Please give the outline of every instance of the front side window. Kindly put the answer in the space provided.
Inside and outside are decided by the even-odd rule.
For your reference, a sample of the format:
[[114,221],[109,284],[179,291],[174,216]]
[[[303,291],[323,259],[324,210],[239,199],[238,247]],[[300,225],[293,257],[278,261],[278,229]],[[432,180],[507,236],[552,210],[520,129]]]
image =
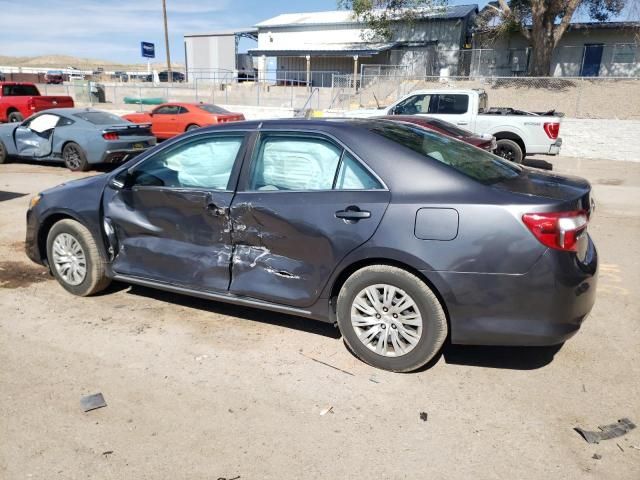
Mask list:
[[50,130],[54,129],[57,125],[60,119],[57,115],[49,114],[42,114],[32,119],[25,124],[31,131],[38,133],[43,133]]
[[421,94],[410,97],[400,102],[394,109],[393,114],[400,115],[425,114],[430,113],[429,108],[431,97],[430,95]]
[[389,121],[379,121],[368,128],[372,132],[394,142],[400,147],[406,147],[429,159],[440,162],[483,184],[491,184],[517,177],[523,171],[518,165],[458,140],[406,124]]
[[227,190],[230,176],[244,138],[241,134],[237,136],[219,136],[202,138],[181,143],[166,151],[162,151],[145,161],[133,170],[133,184],[141,186],[154,186],[198,189]]
[[156,115],[174,115],[178,113],[179,111],[179,106],[166,105],[158,108],[152,112]]

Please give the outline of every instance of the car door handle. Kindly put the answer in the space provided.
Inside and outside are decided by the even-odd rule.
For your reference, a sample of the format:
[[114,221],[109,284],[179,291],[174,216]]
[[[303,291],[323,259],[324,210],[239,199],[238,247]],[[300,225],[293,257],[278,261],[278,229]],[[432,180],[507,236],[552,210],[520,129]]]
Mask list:
[[346,220],[355,220],[355,221],[363,219],[370,218],[372,213],[368,211],[361,210],[357,207],[347,207],[346,209],[335,212],[335,217]]
[[457,125],[468,125],[468,122],[457,122]]
[[206,205],[205,207],[208,212],[215,216],[223,216],[227,214],[228,212],[228,208],[226,207],[220,207],[216,205],[213,201],[209,200],[208,200]]

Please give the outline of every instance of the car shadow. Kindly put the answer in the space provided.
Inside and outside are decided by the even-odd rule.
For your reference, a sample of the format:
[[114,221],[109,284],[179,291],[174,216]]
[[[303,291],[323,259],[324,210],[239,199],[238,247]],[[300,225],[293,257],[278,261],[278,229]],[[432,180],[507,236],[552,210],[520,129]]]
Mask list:
[[[21,164],[33,166],[38,166],[57,167],[66,170],[68,170],[64,163],[60,161],[41,160],[37,160],[19,159],[12,158],[11,161],[12,164]],[[89,173],[93,172],[98,173],[107,173],[112,171],[121,165],[120,163],[116,164],[101,163],[97,164],[91,164],[88,171],[82,173]]]
[[126,293],[166,302],[211,313],[230,316],[261,323],[284,327],[336,339],[341,338],[340,331],[332,324],[296,316],[259,309],[199,298],[136,285],[130,285],[114,281],[105,294],[128,289]]
[[561,349],[564,344],[540,347],[473,346],[447,344],[441,353],[445,363],[450,364],[480,367],[499,369],[524,370],[533,370],[541,368],[551,363],[556,353]]
[[522,163],[526,166],[539,169],[546,170],[550,171],[553,170],[553,164],[544,160],[538,159],[525,159]]

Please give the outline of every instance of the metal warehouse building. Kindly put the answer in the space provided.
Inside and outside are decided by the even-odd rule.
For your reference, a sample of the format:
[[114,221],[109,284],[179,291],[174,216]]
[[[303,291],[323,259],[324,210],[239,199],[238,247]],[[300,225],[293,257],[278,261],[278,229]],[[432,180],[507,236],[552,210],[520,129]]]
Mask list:
[[[364,23],[354,18],[352,12],[346,10],[306,13],[283,14],[256,24],[255,30],[235,32],[237,34],[257,35],[257,47],[248,51],[255,58],[260,78],[294,84],[309,81],[316,86],[330,74],[348,74],[359,73],[368,66],[373,66],[372,74],[395,65],[414,75],[438,75],[442,69],[448,69],[449,75],[456,75],[464,68],[460,63],[459,51],[470,45],[473,20],[478,11],[477,4],[472,4],[419,10],[413,22],[394,22],[392,38],[384,41],[372,39],[370,31]],[[226,41],[215,34],[195,34],[184,37],[188,70],[219,69],[229,69],[229,62],[215,60],[229,57],[219,49],[225,44],[232,48],[236,46],[233,33],[226,32]]]

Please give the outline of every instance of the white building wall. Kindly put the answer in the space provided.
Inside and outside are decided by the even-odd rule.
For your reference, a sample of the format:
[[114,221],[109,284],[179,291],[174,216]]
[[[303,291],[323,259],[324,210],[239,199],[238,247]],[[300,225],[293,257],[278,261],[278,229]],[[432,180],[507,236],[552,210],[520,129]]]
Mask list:
[[235,35],[219,35],[217,36],[207,36],[185,37],[187,64],[189,71],[189,80],[192,81],[197,78],[210,78],[215,75],[220,75],[224,72],[233,72],[236,68],[236,56]]

